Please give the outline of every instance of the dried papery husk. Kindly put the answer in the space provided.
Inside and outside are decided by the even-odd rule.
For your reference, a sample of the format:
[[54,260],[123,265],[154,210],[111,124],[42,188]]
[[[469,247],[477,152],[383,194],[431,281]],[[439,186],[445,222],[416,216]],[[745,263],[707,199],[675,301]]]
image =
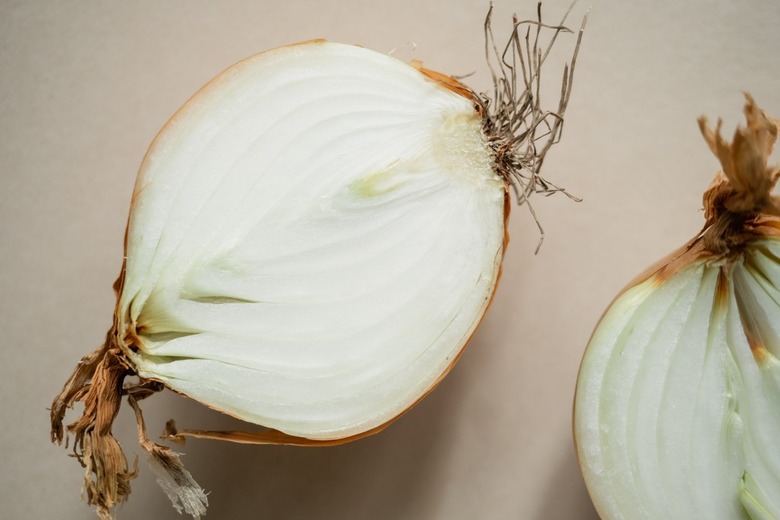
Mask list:
[[579,461],[591,497],[602,519],[779,519],[780,513],[780,363],[780,222],[777,197],[771,194],[780,170],[767,164],[779,129],[747,95],[745,128],[738,128],[730,144],[720,136],[720,122],[714,132],[700,119],[703,136],[724,167],[704,195],[706,224],[700,235],[637,279],[618,296],[597,326],[583,360],[578,380],[574,416],[575,437]]
[[[227,414],[265,428],[259,431],[216,432],[165,427],[168,440],[196,437],[247,443],[325,446],[347,442],[381,431],[431,391],[458,360],[493,299],[508,238],[509,191],[514,188],[524,203],[532,193],[562,191],[542,179],[539,172],[545,154],[560,137],[562,119],[571,91],[573,67],[566,67],[557,112],[540,109],[538,74],[548,50],[537,33],[569,31],[562,26],[547,27],[539,20],[515,21],[514,35],[504,50],[497,53],[501,97],[496,104],[451,77],[359,47],[315,40],[260,53],[225,70],[184,105],[158,134],[142,164],[133,196],[125,243],[125,263],[115,287],[117,302],[113,325],[103,346],[82,361],[51,408],[52,441],[63,442],[65,410],[80,401],[86,406],[83,416],[66,428],[75,438],[74,451],[85,470],[86,497],[104,518],[128,496],[134,475],[110,429],[125,394],[136,414],[140,442],[175,507],[198,519],[205,512],[206,497],[175,453],[149,440],[138,401],[166,388]],[[523,70],[515,73],[512,60],[525,51]]]

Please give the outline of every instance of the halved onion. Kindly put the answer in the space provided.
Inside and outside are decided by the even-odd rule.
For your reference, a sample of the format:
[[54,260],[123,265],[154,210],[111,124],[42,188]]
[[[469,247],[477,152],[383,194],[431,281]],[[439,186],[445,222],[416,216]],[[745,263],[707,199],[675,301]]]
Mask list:
[[[172,435],[225,439],[238,442],[332,445],[377,432],[421,399],[449,371],[480,322],[496,289],[507,239],[509,187],[517,189],[521,203],[534,191],[554,189],[537,175],[545,152],[558,138],[571,84],[568,67],[557,113],[541,111],[536,90],[543,48],[521,44],[517,32],[526,26],[547,30],[540,20],[519,23],[500,60],[496,99],[489,101],[451,78],[359,47],[318,40],[267,51],[240,62],[219,75],[180,109],[155,139],[142,163],[133,197],[125,244],[126,260],[116,287],[117,301],[114,323],[102,348],[83,360],[52,407],[52,439],[62,441],[64,410],[78,400],[86,403],[84,417],[67,428],[75,435],[77,454],[85,465],[87,496],[103,516],[128,495],[131,473],[109,429],[125,392],[138,417],[141,444],[162,474],[162,485],[176,506],[198,518],[205,510],[206,497],[174,453],[148,440],[137,400],[165,387],[242,420],[271,429],[257,432],[170,431]],[[121,387],[127,375],[139,376],[138,385]],[[522,61],[522,71],[506,65],[508,56]],[[564,27],[553,27],[553,40]]]
[[780,519],[780,267],[780,203],[770,194],[780,170],[766,166],[778,129],[749,98],[745,110],[748,126],[737,130],[731,145],[700,122],[705,137],[724,167],[705,197],[707,223],[701,234],[625,290],[613,303],[594,332],[580,369],[575,406],[575,434],[580,463],[589,492],[602,519],[681,519]]
[[125,351],[141,378],[158,380],[173,390],[243,419],[311,439],[344,438],[376,427],[399,414],[427,390],[453,360],[475,328],[493,292],[503,254],[505,185],[495,171],[474,103],[430,81],[413,68],[387,56],[353,46],[316,42],[269,51],[235,65],[194,97],[158,135],[140,169],[128,231],[125,281],[118,304],[119,330],[136,330],[135,348]]

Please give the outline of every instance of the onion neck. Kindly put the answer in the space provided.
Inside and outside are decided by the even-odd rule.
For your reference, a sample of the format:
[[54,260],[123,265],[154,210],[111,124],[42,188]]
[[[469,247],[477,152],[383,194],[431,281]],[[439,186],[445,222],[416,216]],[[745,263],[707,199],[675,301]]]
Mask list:
[[780,217],[780,197],[771,195],[780,173],[780,168],[767,165],[778,133],[778,122],[769,119],[750,96],[746,94],[745,115],[747,123],[746,127],[738,127],[731,142],[725,140],[720,136],[721,121],[719,120],[714,131],[709,128],[705,118],[699,118],[700,129],[711,150],[720,161],[722,169],[704,195],[703,199],[706,221],[705,227],[700,236],[706,251],[719,256],[730,256],[738,254],[746,243],[763,234],[764,229],[762,225],[767,218]]
[[[74,435],[73,451],[75,457],[85,470],[84,481],[84,495],[89,504],[96,506],[98,515],[102,519],[112,519],[112,508],[126,500],[131,490],[130,482],[137,475],[137,468],[130,469],[122,448],[112,433],[112,425],[118,413],[126,390],[124,386],[125,377],[136,374],[122,349],[119,331],[123,326],[116,313],[102,346],[80,360],[59,395],[55,397],[51,407],[51,441],[60,444],[70,434]],[[63,424],[67,410],[80,402],[84,404],[84,411],[79,419],[65,426]],[[124,282],[124,267],[113,287],[118,298]]]
[[136,475],[135,469],[130,470],[122,448],[112,433],[111,427],[121,405],[124,378],[133,373],[117,343],[116,326],[115,322],[101,347],[81,360],[59,395],[55,399],[51,407],[52,442],[62,443],[64,435],[63,422],[66,410],[78,402],[84,403],[84,414],[76,421],[67,426],[67,431],[74,436],[74,455],[85,470],[84,490],[89,503],[96,506],[100,518],[111,518],[111,509],[126,499],[130,492],[130,482]]

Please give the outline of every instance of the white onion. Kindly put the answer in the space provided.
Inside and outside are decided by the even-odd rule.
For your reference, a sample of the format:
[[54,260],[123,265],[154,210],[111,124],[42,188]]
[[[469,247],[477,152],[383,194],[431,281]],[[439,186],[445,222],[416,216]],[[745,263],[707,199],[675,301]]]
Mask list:
[[505,182],[493,171],[491,155],[472,102],[429,81],[416,70],[392,58],[354,46],[320,42],[267,51],[232,67],[189,102],[157,137],[140,170],[128,232],[126,279],[118,306],[120,330],[139,330],[137,352],[127,351],[141,378],[159,380],[170,388],[247,421],[311,439],[344,438],[381,425],[409,407],[447,367],[474,330],[493,292],[503,252]]
[[745,110],[749,127],[738,130],[731,146],[701,125],[710,144],[723,163],[724,173],[704,197],[708,221],[703,233],[627,289],[613,303],[594,332],[580,369],[575,408],[575,434],[581,467],[592,498],[602,519],[688,520],[780,519],[780,291],[780,223],[777,200],[769,194],[779,171],[766,165],[777,130],[749,98]]
[[[183,106],[156,137],[143,161],[133,196],[125,243],[125,264],[115,287],[118,298],[113,325],[102,348],[83,359],[52,407],[52,440],[62,442],[64,410],[78,401],[85,402],[85,414],[67,429],[75,435],[76,454],[86,467],[85,490],[103,518],[129,494],[130,472],[110,429],[124,392],[137,415],[141,442],[175,506],[198,518],[205,512],[206,496],[172,452],[148,440],[138,401],[166,387],[215,409],[271,430],[255,432],[170,431],[170,435],[215,438],[240,442],[326,445],[349,441],[379,431],[426,395],[449,371],[480,322],[497,287],[506,241],[509,189],[515,188],[522,203],[535,191],[558,191],[539,177],[539,168],[549,146],[559,138],[561,121],[572,86],[568,67],[557,113],[542,111],[535,90],[544,47],[523,47],[515,37],[506,47],[512,59],[524,60],[522,72],[500,64],[494,101],[477,95],[452,78],[358,47],[318,40],[264,52],[232,66],[208,84]],[[516,23],[515,32],[528,25],[538,31],[551,29],[538,21]],[[127,375],[137,376],[141,383],[121,389]],[[551,42],[564,27],[553,27]]]

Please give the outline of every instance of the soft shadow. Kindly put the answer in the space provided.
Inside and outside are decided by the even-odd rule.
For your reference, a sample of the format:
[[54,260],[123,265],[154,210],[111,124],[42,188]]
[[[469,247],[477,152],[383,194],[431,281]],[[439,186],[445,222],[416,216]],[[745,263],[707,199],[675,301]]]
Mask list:
[[560,444],[560,457],[557,463],[556,469],[549,481],[549,488],[543,501],[534,518],[552,520],[599,520],[599,517],[590,499],[579,469],[572,441],[568,439],[563,439]]
[[[449,449],[448,428],[457,415],[457,385],[450,384],[447,393],[437,391],[381,433],[346,445],[323,448],[309,448],[278,446],[256,446],[192,439],[183,447],[173,448],[187,454],[183,459],[187,468],[209,494],[208,517],[224,519],[348,519],[352,518],[403,519],[426,518],[438,489],[435,476],[444,464]],[[175,417],[181,427],[203,427],[211,429],[247,429],[247,425],[207,409],[189,400],[167,393],[144,402],[144,412],[150,429],[162,425],[167,418]],[[135,481],[133,495],[119,513],[121,518],[129,520],[136,518],[180,518],[160,490],[156,490],[152,473],[142,462],[140,478]]]

